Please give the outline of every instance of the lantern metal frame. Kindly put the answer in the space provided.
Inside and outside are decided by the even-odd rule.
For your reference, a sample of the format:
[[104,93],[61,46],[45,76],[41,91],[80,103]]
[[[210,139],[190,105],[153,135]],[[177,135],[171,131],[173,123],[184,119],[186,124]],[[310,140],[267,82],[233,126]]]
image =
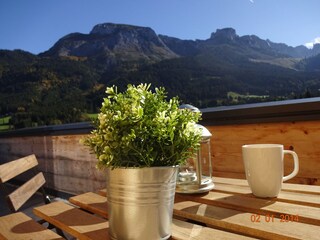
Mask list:
[[[212,135],[207,128],[199,124],[196,124],[196,127],[200,128],[202,132],[202,136],[200,144],[200,148],[197,152],[196,157],[192,158],[194,165],[196,169],[195,174],[191,175],[186,178],[182,173],[190,173],[187,171],[185,172],[181,170],[188,167],[186,166],[180,166],[177,182],[176,188],[176,192],[179,193],[191,194],[208,192],[214,188],[214,184],[212,178],[212,167],[211,156],[210,139]],[[203,172],[202,162],[201,147],[205,144],[207,144],[208,150],[208,169],[209,175],[204,177]]]

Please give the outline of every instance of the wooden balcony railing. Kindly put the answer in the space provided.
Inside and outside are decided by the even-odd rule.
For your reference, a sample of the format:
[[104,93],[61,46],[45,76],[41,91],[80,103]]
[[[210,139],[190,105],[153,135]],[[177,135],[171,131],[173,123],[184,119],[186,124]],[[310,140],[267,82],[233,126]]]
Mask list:
[[[203,114],[201,124],[207,127],[213,135],[211,142],[213,170],[213,176],[220,177],[245,178],[241,153],[242,144],[259,143],[276,143],[283,144],[285,148],[296,151],[300,160],[300,173],[290,182],[316,185],[320,185],[320,98],[305,99],[222,107],[202,109]],[[88,191],[94,191],[105,186],[105,174],[95,168],[96,158],[78,141],[92,130],[91,123],[77,123],[53,126],[47,126],[4,132],[0,132],[0,163],[35,153],[39,161],[40,170],[45,173],[48,187],[57,191],[76,194]],[[285,159],[285,173],[291,172],[293,165],[290,160]]]

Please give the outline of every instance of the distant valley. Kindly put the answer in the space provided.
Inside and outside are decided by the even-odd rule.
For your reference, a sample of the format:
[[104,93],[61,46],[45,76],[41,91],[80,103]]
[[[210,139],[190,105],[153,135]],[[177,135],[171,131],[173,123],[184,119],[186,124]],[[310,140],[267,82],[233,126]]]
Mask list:
[[282,43],[275,43],[269,40],[263,40],[254,35],[238,36],[233,28],[217,29],[207,40],[185,40],[157,34],[151,28],[120,24],[105,23],[96,25],[89,34],[72,33],[61,38],[48,50],[36,56],[22,50],[0,50],[0,116],[10,116],[11,122],[16,128],[65,123],[88,120],[88,113],[96,113],[100,107],[106,86],[116,85],[123,90],[127,84],[152,83],[153,86],[165,86],[169,96],[179,96],[182,103],[190,103],[200,108],[234,104],[320,96],[320,44],[316,44],[311,50],[304,46],[292,47]]

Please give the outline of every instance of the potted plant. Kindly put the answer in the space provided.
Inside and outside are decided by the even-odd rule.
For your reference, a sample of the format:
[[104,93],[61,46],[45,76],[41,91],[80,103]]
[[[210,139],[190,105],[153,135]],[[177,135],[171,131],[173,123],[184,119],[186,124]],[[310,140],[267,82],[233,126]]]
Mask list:
[[195,113],[185,109],[179,109],[179,101],[176,97],[166,101],[166,93],[164,87],[156,88],[153,93],[150,89],[151,85],[141,84],[137,86],[128,85],[126,91],[120,93],[115,86],[106,89],[107,96],[104,100],[93,131],[85,138],[84,142],[96,155],[98,160],[97,167],[107,171],[107,188],[109,223],[109,233],[112,239],[165,239],[170,238],[174,196],[178,167],[194,154],[199,147],[201,132],[194,124],[200,119],[200,113]]

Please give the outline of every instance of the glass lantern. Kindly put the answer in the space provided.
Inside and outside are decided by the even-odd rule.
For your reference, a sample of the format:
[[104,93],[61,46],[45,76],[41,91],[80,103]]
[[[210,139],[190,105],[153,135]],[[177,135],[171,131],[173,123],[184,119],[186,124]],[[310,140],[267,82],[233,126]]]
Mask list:
[[[197,153],[194,157],[190,158],[186,161],[185,165],[181,165],[179,169],[176,190],[177,193],[185,193],[190,194],[207,192],[214,188],[214,184],[212,178],[212,165],[211,160],[210,139],[212,135],[209,130],[200,124],[196,124],[196,127],[201,129],[202,137],[200,143],[200,147]],[[187,107],[180,106],[180,108],[187,108],[193,111],[199,111],[198,109],[188,104]]]

